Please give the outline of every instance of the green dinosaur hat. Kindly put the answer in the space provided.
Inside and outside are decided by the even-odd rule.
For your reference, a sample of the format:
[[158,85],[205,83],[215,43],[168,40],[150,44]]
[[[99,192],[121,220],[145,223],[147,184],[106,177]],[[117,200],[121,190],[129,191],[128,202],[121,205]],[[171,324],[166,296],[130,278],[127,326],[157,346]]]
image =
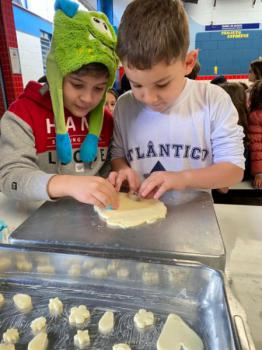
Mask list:
[[[56,129],[56,146],[58,159],[65,164],[70,163],[72,159],[72,148],[65,121],[63,98],[63,79],[66,75],[75,71],[87,64],[92,63],[99,63],[103,64],[107,67],[109,74],[107,88],[111,88],[114,82],[118,64],[118,60],[115,52],[116,40],[116,34],[107,17],[102,13],[97,12],[79,11],[77,4],[69,0],[56,0],[55,5],[54,31],[50,51],[47,58],[47,76],[54,114]],[[80,157],[83,162],[91,162],[96,158],[99,138],[103,122],[103,109],[105,100],[105,96],[96,108],[90,112],[89,121],[89,132],[82,144],[80,148]]]

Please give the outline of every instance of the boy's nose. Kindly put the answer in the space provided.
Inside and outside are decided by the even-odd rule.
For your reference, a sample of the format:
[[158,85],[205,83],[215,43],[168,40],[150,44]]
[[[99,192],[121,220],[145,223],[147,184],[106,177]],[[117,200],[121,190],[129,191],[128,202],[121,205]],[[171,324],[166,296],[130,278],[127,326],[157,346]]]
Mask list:
[[157,102],[157,95],[153,92],[149,91],[145,91],[142,96],[143,98],[143,102],[148,105],[152,105]]
[[87,92],[85,93],[80,96],[80,100],[85,103],[88,104],[92,102],[93,100],[92,94],[89,92]]

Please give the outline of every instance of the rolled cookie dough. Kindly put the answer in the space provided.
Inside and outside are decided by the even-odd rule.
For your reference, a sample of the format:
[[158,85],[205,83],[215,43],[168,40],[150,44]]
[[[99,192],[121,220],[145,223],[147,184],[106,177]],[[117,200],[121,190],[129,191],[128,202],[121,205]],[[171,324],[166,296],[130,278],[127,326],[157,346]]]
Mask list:
[[106,221],[108,226],[124,228],[134,227],[145,223],[150,224],[158,220],[166,217],[167,209],[163,202],[153,199],[142,199],[139,201],[133,200],[129,198],[127,193],[119,193],[120,204],[118,209],[114,210],[105,209],[101,209],[95,206],[94,208],[100,217],[102,219]]
[[90,345],[90,341],[89,332],[88,330],[78,330],[76,335],[74,337],[74,345],[80,349],[84,349]]
[[114,326],[114,313],[111,311],[106,311],[103,315],[99,321],[98,326],[99,332],[103,334],[107,334],[109,333],[113,330]]
[[15,350],[15,345],[13,344],[6,344],[2,343],[4,344],[0,344],[0,350]]
[[130,346],[126,344],[122,343],[117,344],[113,345],[113,348],[111,349],[116,350],[131,350]]
[[9,344],[16,344],[19,340],[19,333],[17,329],[15,328],[10,328],[4,333],[3,334],[3,339],[4,343]]
[[5,300],[4,296],[0,293],[0,308],[4,305],[5,301]]
[[148,311],[144,309],[140,309],[135,315],[134,318],[134,322],[137,328],[142,329],[152,326],[154,323],[154,314],[150,311]]
[[41,332],[33,338],[29,343],[28,346],[28,350],[46,350],[48,345],[48,340],[47,333],[43,332]]
[[15,306],[21,311],[23,312],[27,312],[31,310],[32,308],[32,301],[30,296],[26,294],[16,294],[13,298]]
[[34,335],[38,334],[40,332],[46,332],[46,318],[42,316],[40,317],[35,319],[31,322],[31,326],[30,326],[32,331]]
[[63,310],[63,304],[59,298],[57,297],[55,298],[53,298],[49,299],[49,303],[48,305],[49,311],[52,316],[58,316],[62,314]]
[[183,349],[190,350],[203,350],[204,348],[202,341],[198,335],[176,314],[169,314],[165,323],[163,327],[160,335],[157,342],[157,350],[179,350]]

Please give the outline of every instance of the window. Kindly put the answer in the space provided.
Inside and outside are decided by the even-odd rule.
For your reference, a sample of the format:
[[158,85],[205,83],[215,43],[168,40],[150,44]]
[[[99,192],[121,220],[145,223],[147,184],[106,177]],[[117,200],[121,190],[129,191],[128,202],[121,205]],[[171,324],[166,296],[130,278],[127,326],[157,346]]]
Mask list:
[[41,35],[40,39],[41,45],[42,56],[43,64],[43,69],[45,75],[46,73],[46,61],[48,53],[50,49],[51,43],[51,34],[47,33],[43,31],[41,31]]

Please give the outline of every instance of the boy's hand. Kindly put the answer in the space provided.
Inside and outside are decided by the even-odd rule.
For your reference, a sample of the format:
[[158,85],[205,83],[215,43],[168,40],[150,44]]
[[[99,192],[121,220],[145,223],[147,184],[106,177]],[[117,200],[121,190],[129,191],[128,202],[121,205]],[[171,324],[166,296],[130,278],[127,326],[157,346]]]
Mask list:
[[121,187],[124,182],[128,182],[129,190],[134,192],[138,191],[139,188],[141,183],[140,178],[137,172],[130,168],[126,168],[118,171],[114,171],[109,174],[108,179],[111,184],[115,187],[116,191],[118,191],[119,192]]
[[257,189],[262,189],[262,174],[257,174],[254,179],[253,182],[253,186]]
[[158,199],[166,192],[170,190],[184,190],[186,187],[186,179],[183,172],[173,172],[159,171],[157,172],[153,172],[142,184],[139,191],[139,195],[144,198],[148,198],[153,196],[153,198]]
[[49,180],[48,189],[49,194],[51,198],[58,198],[66,196],[70,196],[82,203],[90,204],[98,206],[100,208],[104,208],[108,206],[112,206],[115,210],[119,205],[118,200],[118,195],[115,189],[109,181],[103,178],[96,176],[78,176],[56,175]]

